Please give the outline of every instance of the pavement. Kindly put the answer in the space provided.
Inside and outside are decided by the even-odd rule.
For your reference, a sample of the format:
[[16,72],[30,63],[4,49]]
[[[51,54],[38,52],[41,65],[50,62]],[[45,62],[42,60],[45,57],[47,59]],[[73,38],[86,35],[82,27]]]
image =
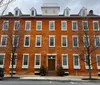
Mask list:
[[[6,75],[4,76],[4,79],[8,79],[9,81],[10,79],[16,79],[17,80],[18,79],[18,80],[25,80],[26,81],[26,80],[33,80],[33,81],[36,81],[37,80],[37,81],[76,81],[77,82],[77,81],[90,81],[90,80],[81,80],[85,78],[88,78],[88,76],[70,76],[69,74],[68,76],[59,77],[59,76],[40,76],[40,75],[14,75],[14,78],[10,78],[10,75]],[[92,76],[92,78],[94,78],[94,79],[99,79],[94,81],[100,81],[100,76]],[[92,81],[92,80],[91,80]]]

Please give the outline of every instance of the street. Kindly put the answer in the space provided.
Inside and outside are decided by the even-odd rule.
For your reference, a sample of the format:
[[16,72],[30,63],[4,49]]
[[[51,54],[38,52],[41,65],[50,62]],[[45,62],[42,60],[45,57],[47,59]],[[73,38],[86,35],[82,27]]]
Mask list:
[[13,80],[15,81],[0,81],[0,85],[100,85],[100,82],[95,82],[97,81],[93,82],[67,82],[53,81],[27,81],[29,80],[25,81],[19,81]]

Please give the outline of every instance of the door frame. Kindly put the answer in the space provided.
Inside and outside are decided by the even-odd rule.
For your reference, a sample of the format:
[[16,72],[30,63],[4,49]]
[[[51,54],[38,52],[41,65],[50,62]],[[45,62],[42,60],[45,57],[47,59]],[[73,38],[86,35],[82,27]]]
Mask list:
[[47,68],[48,66],[48,60],[49,60],[48,56],[51,56],[49,55],[54,56],[55,56],[55,70],[56,72],[57,60],[57,54],[47,54]]

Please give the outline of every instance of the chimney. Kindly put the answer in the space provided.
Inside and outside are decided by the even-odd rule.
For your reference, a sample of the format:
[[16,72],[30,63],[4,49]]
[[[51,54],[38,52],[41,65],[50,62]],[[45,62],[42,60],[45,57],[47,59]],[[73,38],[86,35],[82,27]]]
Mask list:
[[89,15],[93,15],[93,10],[90,10],[89,13]]

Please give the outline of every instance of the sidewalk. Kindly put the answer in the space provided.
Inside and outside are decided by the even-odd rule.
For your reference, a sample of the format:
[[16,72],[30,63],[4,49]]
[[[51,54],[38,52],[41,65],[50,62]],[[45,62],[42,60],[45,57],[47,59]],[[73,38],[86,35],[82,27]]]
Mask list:
[[[19,80],[35,80],[33,81],[37,80],[42,81],[42,80],[47,81],[89,81],[87,80],[81,80],[84,78],[88,78],[88,76],[62,76],[64,77],[54,76],[55,77],[51,76],[46,76],[32,75],[14,75],[14,77],[19,77]],[[92,76],[92,78],[94,78],[99,79],[100,82],[100,78],[99,76]],[[11,76],[9,75],[5,75],[5,77],[9,78]]]

